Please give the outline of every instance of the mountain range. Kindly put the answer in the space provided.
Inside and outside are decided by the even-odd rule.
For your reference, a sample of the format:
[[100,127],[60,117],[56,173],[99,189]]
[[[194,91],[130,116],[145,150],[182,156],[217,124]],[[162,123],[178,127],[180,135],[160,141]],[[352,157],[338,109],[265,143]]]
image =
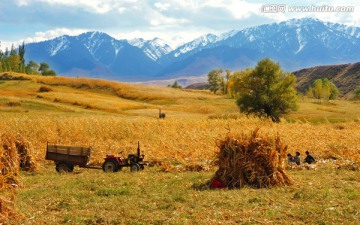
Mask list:
[[311,18],[293,19],[284,22],[268,24],[244,29],[230,31],[219,35],[207,34],[173,49],[164,41],[159,38],[155,38],[151,40],[145,40],[141,38],[130,40],[119,40],[101,32],[89,32],[74,36],[65,35],[54,39],[36,43],[27,43],[25,59],[39,62],[46,61],[59,75],[96,77],[124,81],[139,81],[163,79],[169,79],[179,77],[204,75],[213,69],[221,68],[235,70],[253,66],[262,58],[268,57],[280,63],[283,69],[291,71],[318,65],[350,63],[360,61],[360,28],[335,23],[325,22]]

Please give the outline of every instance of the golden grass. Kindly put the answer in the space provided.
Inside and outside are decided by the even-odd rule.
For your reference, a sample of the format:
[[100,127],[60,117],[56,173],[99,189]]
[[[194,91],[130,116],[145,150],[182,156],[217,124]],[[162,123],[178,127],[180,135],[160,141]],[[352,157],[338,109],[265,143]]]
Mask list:
[[[147,86],[134,84],[114,82],[98,79],[80,78],[52,77],[37,77],[36,79],[38,83],[50,85],[56,85],[67,86],[79,89],[91,90],[97,92],[101,91],[105,93],[112,94],[125,99],[138,100],[157,101],[160,103],[165,100],[173,100],[183,98],[197,98],[198,96],[193,94],[193,92],[176,90],[171,88],[154,86]],[[214,98],[214,96],[208,95],[207,98]]]
[[[260,126],[260,131],[272,135],[279,134],[282,139],[292,153],[298,150],[303,154],[307,149],[318,157],[331,158],[347,158],[359,161],[359,123],[357,119],[360,109],[359,104],[343,101],[335,101],[330,105],[321,105],[310,102],[300,102],[300,111],[287,117],[304,121],[324,118],[326,123],[318,125],[306,122],[288,123],[284,121],[278,124],[247,117],[239,114],[233,99],[227,99],[222,96],[213,95],[209,92],[181,90],[164,87],[147,86],[107,81],[96,79],[36,76],[30,75],[12,74],[16,76],[24,76],[30,80],[6,81],[0,85],[0,110],[17,114],[4,113],[0,126],[5,133],[15,134],[19,133],[34,146],[36,158],[43,161],[46,142],[61,143],[73,145],[82,144],[93,145],[94,149],[92,160],[94,164],[100,164],[104,155],[110,151],[114,153],[124,149],[129,153],[135,151],[136,142],[140,140],[149,160],[156,161],[164,161],[173,165],[209,165],[216,151],[216,139],[224,137],[229,131],[235,134],[250,131]],[[334,125],[328,122],[333,118],[349,119],[350,122]],[[158,108],[162,108],[163,112],[167,113],[165,120],[158,120]],[[51,87],[52,91],[39,93],[39,88],[44,85]],[[7,106],[7,102],[18,102],[21,106],[11,107]],[[347,112],[344,118],[340,115],[343,111]]]
[[[136,110],[149,109],[153,110],[161,108],[166,112],[170,111],[177,115],[184,113],[195,113],[206,116],[208,114],[218,114],[225,111],[230,113],[236,111],[236,107],[231,99],[225,99],[221,96],[215,96],[209,92],[201,91],[175,89],[167,87],[149,86],[108,81],[97,79],[54,77],[47,77],[31,75],[23,75],[30,80],[7,80],[0,84],[0,95],[4,98],[13,98],[14,95],[21,101],[29,101],[43,105],[47,105],[51,108],[55,107],[59,109],[58,111],[70,111],[77,112],[86,110],[93,113],[97,112],[114,113],[129,115],[134,115],[131,111]],[[44,86],[53,90],[49,92],[38,92]],[[18,109],[17,112],[26,111],[33,111],[25,106]],[[157,116],[158,111],[149,117]],[[14,76],[21,76],[18,74],[11,74]],[[51,110],[53,114],[57,110]],[[14,109],[5,111],[16,111]],[[44,111],[49,107],[45,107]]]
[[146,107],[146,104],[125,99],[114,97],[116,96],[105,96],[101,94],[95,93],[88,93],[80,91],[75,92],[71,93],[70,91],[61,91],[63,92],[58,92],[42,93],[41,96],[45,100],[56,102],[64,104],[68,104],[76,106],[81,106],[88,109],[94,109],[106,112],[119,113],[125,110],[133,109],[137,109]]
[[326,119],[331,122],[337,122],[341,121],[344,122],[348,121],[357,120],[360,118],[360,105],[355,102],[348,101],[342,100],[332,100],[331,103],[321,103],[312,101],[308,99],[303,100],[305,101],[300,101],[299,104],[300,106],[297,112],[293,112],[285,117],[303,121],[318,122],[327,122]]
[[34,146],[34,154],[37,160],[44,160],[46,142],[76,145],[92,145],[94,150],[91,159],[92,164],[100,165],[107,152],[116,153],[124,149],[126,154],[135,152],[137,141],[140,141],[142,149],[146,155],[147,160],[154,161],[160,161],[177,165],[193,165],[197,164],[210,165],[217,151],[216,140],[221,139],[229,133],[235,135],[240,135],[244,132],[249,132],[259,126],[261,132],[268,135],[274,135],[279,134],[282,139],[288,146],[288,151],[292,153],[298,150],[303,157],[308,149],[316,158],[340,158],[360,161],[359,155],[360,143],[358,138],[360,129],[360,122],[351,122],[342,124],[340,130],[338,125],[330,124],[314,125],[307,123],[286,123],[274,124],[269,121],[264,121],[244,117],[234,120],[191,118],[168,118],[163,120],[140,117],[131,117],[100,115],[85,115],[72,116],[62,115],[44,115],[40,117],[32,115],[24,115],[20,117],[16,115],[7,115],[0,121],[0,126],[4,133],[15,134],[19,133]]

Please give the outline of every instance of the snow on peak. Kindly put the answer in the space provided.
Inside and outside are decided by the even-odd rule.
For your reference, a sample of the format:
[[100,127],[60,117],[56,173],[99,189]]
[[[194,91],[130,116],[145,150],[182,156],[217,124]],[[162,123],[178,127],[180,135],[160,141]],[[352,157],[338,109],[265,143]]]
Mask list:
[[341,32],[351,37],[356,38],[360,38],[360,27],[355,27],[342,24],[327,22],[326,21],[325,25],[330,28],[337,31]]
[[291,27],[297,27],[307,25],[313,25],[315,23],[323,23],[322,21],[316,18],[305,17],[305,18],[296,19],[296,18],[291,19],[283,22],[280,22],[279,25],[285,25]]
[[129,41],[127,42],[130,44],[136,47],[138,47],[142,49],[146,55],[150,57],[151,59],[155,61],[160,58],[164,55],[172,51],[172,49],[167,42],[157,37],[151,40],[145,40],[142,38],[136,38]]
[[128,41],[129,44],[135,46],[135,47],[139,47],[139,48],[143,47],[143,46],[146,41],[142,38],[135,38],[133,39]]
[[301,28],[297,28],[296,31],[297,39],[299,44],[299,48],[295,51],[295,54],[298,54],[304,47],[307,43],[306,39],[302,37],[301,32]]
[[219,34],[218,40],[221,41],[219,40],[224,40],[228,38],[232,37],[238,33],[240,31],[236,30],[232,30],[227,32],[226,32],[220,35]]
[[218,41],[219,39],[219,37],[213,34],[208,34],[206,35],[200,36],[200,37],[196,39],[191,42],[185,44],[179,47],[174,54],[174,57],[177,57],[188,52],[194,50],[192,49],[200,48],[200,49],[207,46],[212,44]]
[[55,56],[57,53],[67,49],[69,46],[70,41],[68,40],[67,36],[63,36],[56,38],[51,41],[50,43],[50,47],[49,51],[51,56]]
[[154,43],[154,45],[160,46],[165,48],[169,48],[171,49],[170,45],[165,41],[163,39],[157,38],[155,38],[150,41],[153,43]]

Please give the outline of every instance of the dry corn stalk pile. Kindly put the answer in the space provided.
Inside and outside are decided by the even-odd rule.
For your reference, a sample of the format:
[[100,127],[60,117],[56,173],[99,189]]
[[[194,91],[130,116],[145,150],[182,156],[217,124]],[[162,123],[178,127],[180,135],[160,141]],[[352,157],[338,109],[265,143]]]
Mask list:
[[[18,177],[19,165],[17,162],[17,156],[16,149],[14,145],[8,136],[2,135],[0,138],[0,194],[10,189],[12,184],[18,182]],[[0,197],[0,223],[4,223],[7,219],[13,215],[13,209],[8,206],[10,205],[12,206],[11,202],[4,197]]]
[[265,137],[261,137],[257,134],[259,129],[255,129],[250,136],[244,135],[238,138],[228,137],[219,143],[220,152],[218,154],[217,164],[219,168],[210,182],[217,180],[221,182],[226,186],[230,188],[240,188],[246,185],[258,188],[287,185],[291,185],[292,182],[285,172],[286,154],[287,146],[283,145],[278,135],[274,138]]
[[[13,185],[17,185],[19,182],[19,170],[32,171],[36,171],[36,165],[31,155],[30,146],[28,142],[18,135],[16,137],[5,135],[4,134],[0,136],[0,193],[7,191],[11,191],[13,196]],[[17,215],[14,212],[12,202],[4,197],[0,197],[0,224],[3,223]]]
[[18,183],[18,179],[19,171],[20,166],[18,162],[19,159],[14,141],[11,137],[6,135],[2,135],[0,139],[0,189],[2,190],[6,188],[8,186],[12,184],[16,184]]

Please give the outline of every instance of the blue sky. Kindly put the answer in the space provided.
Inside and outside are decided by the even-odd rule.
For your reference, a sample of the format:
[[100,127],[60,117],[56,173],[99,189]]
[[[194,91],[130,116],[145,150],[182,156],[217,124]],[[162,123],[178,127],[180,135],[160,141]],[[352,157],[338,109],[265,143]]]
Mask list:
[[[314,17],[324,21],[336,22],[354,26],[360,26],[360,0],[321,0],[283,1],[233,0],[170,0],[166,1],[158,0],[0,0],[0,41],[3,49],[13,43],[17,44],[23,41],[27,43],[51,39],[65,34],[76,35],[88,31],[100,31],[105,32],[117,39],[129,39],[140,37],[147,39],[158,37],[170,43],[173,47],[208,33],[218,34],[235,29],[238,30],[257,25],[282,21],[293,18]],[[261,7],[268,4],[282,4],[286,6],[349,6],[353,7],[354,12],[303,12],[299,13],[289,12],[287,8],[283,13],[263,13]]]

